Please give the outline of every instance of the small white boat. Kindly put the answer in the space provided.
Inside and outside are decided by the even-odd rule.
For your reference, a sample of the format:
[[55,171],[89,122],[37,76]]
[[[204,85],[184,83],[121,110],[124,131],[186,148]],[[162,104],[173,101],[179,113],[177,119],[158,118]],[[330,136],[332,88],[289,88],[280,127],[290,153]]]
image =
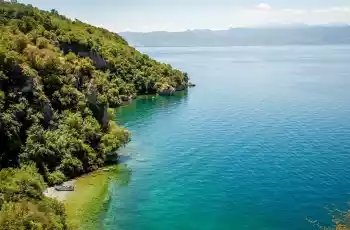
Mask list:
[[62,185],[60,186],[56,186],[54,187],[56,191],[74,191],[75,190],[74,186],[66,186]]

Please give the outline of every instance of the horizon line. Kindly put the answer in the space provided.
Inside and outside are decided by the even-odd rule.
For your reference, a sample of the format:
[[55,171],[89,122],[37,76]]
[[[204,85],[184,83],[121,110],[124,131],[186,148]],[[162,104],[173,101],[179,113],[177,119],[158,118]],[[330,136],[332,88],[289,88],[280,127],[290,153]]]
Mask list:
[[204,28],[202,29],[190,28],[178,30],[152,30],[148,31],[132,30],[127,29],[127,30],[119,31],[116,33],[158,33],[156,32],[175,33],[187,32],[196,31],[224,31],[234,29],[274,29],[293,28],[314,27],[345,27],[350,26],[350,23],[338,23],[316,24],[297,23],[295,23],[297,24],[278,24],[250,26],[234,26],[223,28]]

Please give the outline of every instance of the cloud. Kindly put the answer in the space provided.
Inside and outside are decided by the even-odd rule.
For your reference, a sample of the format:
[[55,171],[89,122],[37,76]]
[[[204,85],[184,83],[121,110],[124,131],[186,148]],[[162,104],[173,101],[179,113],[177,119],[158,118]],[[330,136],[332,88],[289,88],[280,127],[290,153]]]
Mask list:
[[336,12],[350,12],[350,8],[348,7],[333,7],[329,10]]
[[306,10],[300,9],[283,9],[283,12],[295,14],[300,14],[298,15],[302,14],[306,14],[308,12]]
[[262,10],[272,10],[272,8],[269,4],[265,3],[261,3],[257,5],[255,5],[255,8]]
[[310,11],[313,13],[326,13],[330,12],[329,9],[314,9]]
[[347,13],[349,12],[350,14],[350,7],[330,7],[332,8],[319,9],[315,9],[310,12],[315,13],[332,13],[336,12],[343,13]]

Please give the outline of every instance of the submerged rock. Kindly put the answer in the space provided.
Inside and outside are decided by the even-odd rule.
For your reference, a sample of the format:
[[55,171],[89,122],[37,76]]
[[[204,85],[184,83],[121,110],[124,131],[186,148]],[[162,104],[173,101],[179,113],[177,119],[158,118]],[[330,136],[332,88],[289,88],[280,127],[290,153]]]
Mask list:
[[131,96],[121,95],[120,98],[122,101],[123,102],[131,102],[134,98],[135,100],[135,97],[130,95]]
[[177,87],[176,90],[177,91],[182,91],[186,89],[188,87],[185,85],[181,85]]

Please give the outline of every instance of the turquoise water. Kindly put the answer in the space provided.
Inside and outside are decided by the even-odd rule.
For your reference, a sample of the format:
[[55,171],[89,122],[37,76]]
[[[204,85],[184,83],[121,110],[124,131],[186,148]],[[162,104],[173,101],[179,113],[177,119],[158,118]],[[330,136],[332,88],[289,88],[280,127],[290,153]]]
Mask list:
[[104,220],[105,229],[140,230],[174,229],[229,230],[303,230],[314,229],[305,219],[309,216],[326,225],[332,223],[325,206],[345,207],[350,197],[350,47],[235,47],[213,48],[143,48],[142,51],[159,60],[170,63],[174,66],[188,72],[197,87],[173,97],[163,97],[140,99],[118,110],[118,121],[133,132],[132,141],[122,152],[132,154],[132,159],[126,162],[132,173],[130,181],[122,185],[114,182],[110,184],[111,199]]

